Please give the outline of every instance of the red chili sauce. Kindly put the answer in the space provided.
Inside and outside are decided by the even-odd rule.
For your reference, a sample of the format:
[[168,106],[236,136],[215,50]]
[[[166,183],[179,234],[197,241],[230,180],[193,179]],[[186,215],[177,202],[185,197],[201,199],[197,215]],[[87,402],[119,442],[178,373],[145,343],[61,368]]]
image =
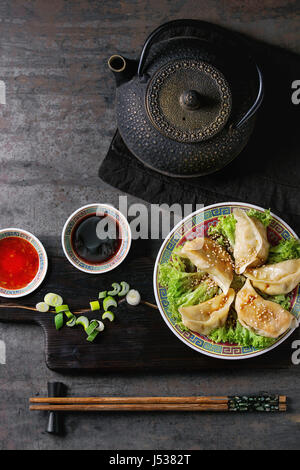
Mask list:
[[39,269],[39,257],[37,252],[31,243],[24,239],[17,237],[8,237],[0,240],[0,287],[10,290],[20,289],[28,285],[33,280]]

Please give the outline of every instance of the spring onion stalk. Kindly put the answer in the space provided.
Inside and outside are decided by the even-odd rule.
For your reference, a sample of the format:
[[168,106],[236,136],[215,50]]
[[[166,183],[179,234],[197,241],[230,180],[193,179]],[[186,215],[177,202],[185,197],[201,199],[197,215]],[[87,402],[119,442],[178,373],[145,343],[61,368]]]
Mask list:
[[93,333],[93,332],[98,326],[98,322],[94,320],[90,322],[89,326],[85,329],[86,333],[88,336]]
[[126,296],[126,300],[129,305],[136,306],[140,303],[141,299],[140,293],[137,290],[131,289]]
[[65,304],[63,305],[57,306],[55,307],[56,313],[66,312],[69,311],[69,306]]
[[68,327],[72,327],[76,325],[76,316],[68,310],[69,311],[65,311],[64,313],[68,319],[68,322],[67,320],[66,324]]
[[88,318],[84,316],[79,316],[81,317],[78,317],[76,321],[76,325],[80,325],[84,327],[85,331],[87,329],[89,325],[89,321]]
[[110,307],[117,307],[117,302],[113,297],[109,296],[107,296],[103,301],[103,307],[106,312]]
[[108,295],[110,296],[114,296],[118,294],[121,290],[121,288],[120,284],[116,283],[114,283],[112,284],[113,290],[107,292]]
[[63,321],[63,313],[58,313],[54,318],[56,330],[58,330],[62,328],[64,322]]
[[118,296],[124,296],[129,292],[130,286],[127,282],[123,281],[119,284],[121,285],[121,290],[118,294]]
[[92,342],[93,342],[96,337],[99,333],[100,332],[96,329],[87,337],[87,341]]
[[107,295],[107,291],[102,291],[100,292],[99,293],[98,298],[100,299],[104,299]]
[[93,320],[91,321],[96,321],[98,325],[96,328],[97,331],[102,332],[105,328],[105,326],[103,322],[99,320]]
[[76,324],[76,317],[77,316],[73,315],[73,319],[72,317],[68,322],[67,320],[66,324],[69,328],[70,327],[74,327]]
[[53,307],[59,306],[63,304],[63,300],[61,296],[57,294],[51,293],[47,293],[44,298],[44,302]]
[[36,304],[36,307],[37,311],[44,313],[49,311],[49,305],[47,303],[43,302],[40,302]]
[[107,311],[102,315],[102,319],[104,320],[107,319],[111,322],[114,321],[115,316],[113,312],[109,311]]
[[90,307],[92,311],[100,310],[100,304],[98,300],[96,301],[91,301],[90,303]]
[[64,311],[64,313],[68,319],[70,319],[74,317],[75,315],[68,310],[66,311]]

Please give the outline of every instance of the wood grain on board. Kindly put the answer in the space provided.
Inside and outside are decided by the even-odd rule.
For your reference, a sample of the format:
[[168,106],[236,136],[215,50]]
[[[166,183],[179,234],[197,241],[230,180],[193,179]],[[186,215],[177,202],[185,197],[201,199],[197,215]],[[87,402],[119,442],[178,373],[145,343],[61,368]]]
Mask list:
[[[136,370],[167,371],[192,371],[204,369],[227,368],[291,368],[291,343],[298,333],[294,334],[275,350],[253,359],[231,361],[212,358],[193,350],[180,341],[167,327],[158,310],[142,304],[133,308],[123,301],[115,310],[115,322],[105,321],[106,328],[93,343],[86,341],[86,334],[81,327],[69,328],[65,326],[57,332],[54,325],[54,313],[41,313],[23,309],[0,308],[0,320],[38,323],[43,329],[45,336],[45,357],[48,367],[52,369],[94,369],[105,371],[132,371]],[[128,258],[115,270],[100,276],[89,275],[74,268],[65,258],[57,257],[52,258],[46,279],[38,292],[12,303],[34,307],[37,301],[41,301],[47,292],[59,293],[71,309],[75,311],[86,308],[88,319],[101,318],[101,312],[89,312],[89,302],[97,299],[99,291],[109,289],[112,282],[128,281],[132,287],[140,290],[143,300],[154,302],[152,282],[154,260],[150,248],[151,241],[141,240],[134,242]]]

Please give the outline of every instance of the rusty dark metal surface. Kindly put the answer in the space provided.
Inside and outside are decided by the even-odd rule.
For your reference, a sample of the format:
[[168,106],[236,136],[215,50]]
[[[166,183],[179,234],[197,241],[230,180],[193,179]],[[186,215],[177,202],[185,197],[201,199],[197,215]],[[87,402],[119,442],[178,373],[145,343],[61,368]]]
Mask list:
[[[158,25],[168,20],[190,16],[223,25],[269,43],[300,53],[299,20],[299,1],[271,0],[261,2],[232,0],[227,2],[196,0],[103,1],[75,0],[3,0],[0,4],[0,80],[5,80],[7,91],[6,106],[0,105],[0,140],[1,226],[20,226],[33,232],[43,241],[50,256],[61,254],[59,236],[65,220],[70,213],[81,205],[97,201],[118,204],[118,192],[99,181],[97,174],[98,167],[107,150],[115,128],[114,103],[114,79],[107,69],[107,58],[115,52],[134,58],[147,35]],[[6,365],[0,365],[0,449],[162,449],[297,449],[299,445],[300,402],[299,393],[299,375],[297,367],[278,370],[249,370],[245,362],[245,370],[222,370],[199,373],[145,374],[58,374],[47,369],[43,357],[43,338],[38,327],[28,325],[0,324],[0,339],[6,341],[7,353]],[[231,414],[183,414],[137,413],[129,416],[125,413],[70,415],[65,420],[67,435],[63,439],[44,433],[46,415],[28,412],[28,397],[37,394],[45,395],[49,380],[66,382],[73,395],[219,395],[247,395],[265,390],[277,394],[287,394],[290,400],[289,412],[264,416]],[[138,202],[133,197],[128,202]]]

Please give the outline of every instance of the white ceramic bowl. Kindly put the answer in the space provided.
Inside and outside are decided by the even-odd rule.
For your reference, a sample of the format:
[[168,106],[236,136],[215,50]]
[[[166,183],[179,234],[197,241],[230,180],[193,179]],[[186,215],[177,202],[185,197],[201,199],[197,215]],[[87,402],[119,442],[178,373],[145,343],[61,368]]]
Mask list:
[[[83,272],[94,274],[100,274],[105,273],[115,268],[124,261],[129,251],[131,244],[131,230],[128,221],[122,213],[112,206],[108,204],[99,204],[95,203],[84,206],[78,209],[70,215],[65,224],[62,233],[62,245],[65,255],[71,264]],[[71,240],[73,231],[80,221],[90,215],[97,215],[95,214],[108,215],[112,218],[117,221],[119,227],[121,242],[120,248],[114,256],[108,260],[98,264],[93,264],[86,261],[79,257],[73,248]]]
[[12,290],[6,289],[0,286],[0,296],[8,298],[16,298],[25,296],[36,290],[38,286],[42,283],[46,275],[48,266],[48,260],[46,252],[41,242],[31,233],[21,229],[15,228],[0,229],[0,240],[5,238],[12,237],[18,237],[24,239],[30,243],[35,249],[39,257],[39,268],[37,273],[33,280],[26,286],[20,289]]

